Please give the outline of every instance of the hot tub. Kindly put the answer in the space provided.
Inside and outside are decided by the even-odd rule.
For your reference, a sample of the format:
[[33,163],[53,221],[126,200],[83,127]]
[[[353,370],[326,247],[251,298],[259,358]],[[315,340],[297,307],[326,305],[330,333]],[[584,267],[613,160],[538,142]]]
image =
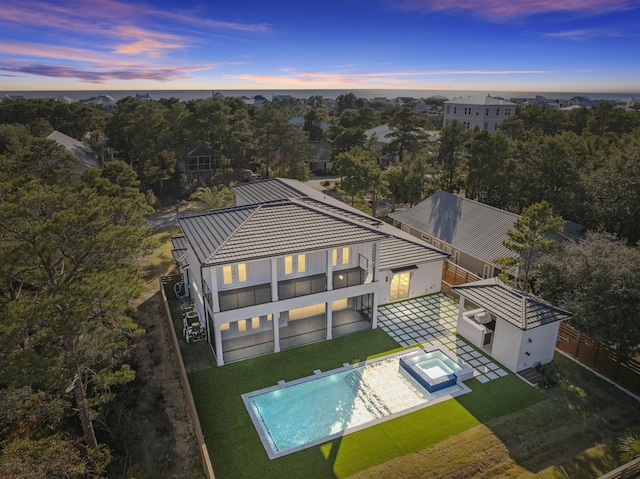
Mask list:
[[462,372],[464,368],[439,349],[427,352],[419,351],[400,358],[400,366],[404,369],[417,381],[430,392],[437,391],[456,384],[458,380],[458,374]]

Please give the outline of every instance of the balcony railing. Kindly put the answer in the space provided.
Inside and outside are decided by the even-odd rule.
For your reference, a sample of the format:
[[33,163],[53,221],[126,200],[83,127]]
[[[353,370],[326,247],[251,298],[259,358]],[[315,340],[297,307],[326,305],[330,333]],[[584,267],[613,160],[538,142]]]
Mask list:
[[282,281],[278,282],[278,298],[282,300],[326,291],[326,274],[319,274],[317,275],[307,276],[305,277]]
[[[271,283],[258,285],[218,292],[220,311],[226,311],[271,302]],[[283,300],[327,291],[327,283],[326,274],[317,274],[278,282],[278,299]],[[364,284],[367,278],[367,270],[357,267],[333,272],[333,289],[337,289]]]
[[337,289],[364,284],[366,279],[366,270],[365,270],[358,267],[349,269],[336,271],[333,272],[333,289]]
[[269,283],[264,284],[219,292],[219,303],[221,311],[226,311],[271,302],[271,284]]

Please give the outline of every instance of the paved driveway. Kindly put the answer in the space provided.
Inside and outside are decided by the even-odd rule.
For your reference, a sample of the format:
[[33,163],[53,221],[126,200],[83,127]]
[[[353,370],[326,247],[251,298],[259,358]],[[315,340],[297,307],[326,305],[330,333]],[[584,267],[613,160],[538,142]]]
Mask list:
[[480,351],[469,345],[455,335],[458,304],[443,294],[439,293],[432,295],[379,306],[378,311],[378,326],[386,332],[402,346],[427,343],[432,345],[446,348],[455,354],[474,369],[474,377],[483,383],[507,375],[507,372]]

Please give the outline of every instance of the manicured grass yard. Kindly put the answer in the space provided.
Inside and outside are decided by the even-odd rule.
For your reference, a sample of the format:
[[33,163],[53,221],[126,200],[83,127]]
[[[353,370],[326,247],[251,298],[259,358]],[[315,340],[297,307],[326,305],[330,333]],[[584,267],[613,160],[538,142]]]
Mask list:
[[373,330],[272,355],[192,373],[190,379],[200,418],[217,478],[271,477],[276,478],[323,477],[407,477],[550,477],[553,466],[563,464],[574,478],[596,477],[620,465],[615,450],[617,438],[625,432],[640,429],[640,405],[636,401],[575,363],[560,355],[556,360],[560,371],[560,387],[544,392],[530,386],[512,374],[483,384],[475,380],[465,382],[473,392],[382,423],[318,446],[270,461],[265,452],[240,396],[244,393],[276,384],[281,378],[287,381],[311,375],[315,369],[328,370],[340,367],[344,362],[355,362],[397,350],[397,343],[381,330]]

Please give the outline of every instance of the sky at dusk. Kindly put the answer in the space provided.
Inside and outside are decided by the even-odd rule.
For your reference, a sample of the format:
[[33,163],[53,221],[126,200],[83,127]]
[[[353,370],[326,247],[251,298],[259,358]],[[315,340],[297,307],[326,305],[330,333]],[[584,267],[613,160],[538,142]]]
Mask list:
[[181,1],[56,0],[52,1],[0,0],[0,90],[136,90],[375,89],[405,89],[639,93],[640,89],[640,0],[349,0],[312,2],[303,0],[247,1],[243,0]]

